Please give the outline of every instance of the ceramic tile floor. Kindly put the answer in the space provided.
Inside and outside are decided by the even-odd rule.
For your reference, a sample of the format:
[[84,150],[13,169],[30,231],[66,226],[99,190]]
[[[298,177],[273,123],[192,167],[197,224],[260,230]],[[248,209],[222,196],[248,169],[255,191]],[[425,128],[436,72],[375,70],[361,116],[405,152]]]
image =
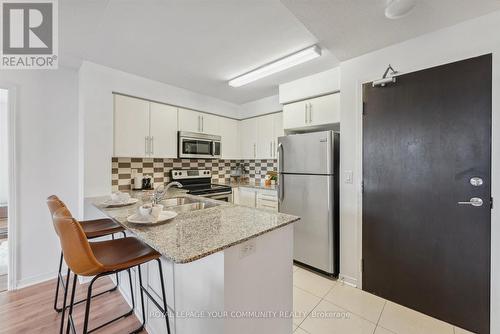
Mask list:
[[470,332],[399,305],[339,282],[330,280],[302,268],[294,266],[294,285],[293,292],[295,317],[293,321],[294,325],[294,334],[466,334]]

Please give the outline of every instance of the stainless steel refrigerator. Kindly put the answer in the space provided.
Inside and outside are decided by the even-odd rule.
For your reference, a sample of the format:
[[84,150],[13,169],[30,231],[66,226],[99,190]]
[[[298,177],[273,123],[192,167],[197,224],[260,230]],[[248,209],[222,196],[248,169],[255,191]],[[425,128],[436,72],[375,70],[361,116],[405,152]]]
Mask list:
[[339,133],[332,131],[323,131],[311,133],[290,135],[278,138],[278,162],[279,182],[278,195],[280,212],[300,216],[301,220],[294,225],[294,260],[332,276],[338,276],[339,270]]

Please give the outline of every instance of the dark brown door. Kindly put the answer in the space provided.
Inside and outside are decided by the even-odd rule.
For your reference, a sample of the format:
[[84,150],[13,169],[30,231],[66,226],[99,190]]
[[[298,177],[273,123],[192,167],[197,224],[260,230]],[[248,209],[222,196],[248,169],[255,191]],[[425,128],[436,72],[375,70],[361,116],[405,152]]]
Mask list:
[[[363,126],[363,289],[408,307],[474,332],[489,333],[490,313],[491,131],[492,91],[492,56],[487,55],[399,76],[397,82],[382,88],[366,84],[363,88],[364,107]],[[472,197],[483,200],[482,207],[457,203],[468,202]]]

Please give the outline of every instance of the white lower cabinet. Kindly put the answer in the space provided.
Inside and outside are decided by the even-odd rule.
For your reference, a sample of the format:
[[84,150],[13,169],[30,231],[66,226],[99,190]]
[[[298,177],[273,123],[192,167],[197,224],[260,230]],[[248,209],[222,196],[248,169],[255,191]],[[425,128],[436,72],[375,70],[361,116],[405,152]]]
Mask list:
[[262,209],[269,210],[274,212],[278,212],[278,204],[277,191],[271,190],[259,190],[257,194],[257,208]]
[[235,203],[244,206],[252,207],[255,208],[256,206],[256,190],[251,188],[247,188],[241,187],[239,189],[239,203]]
[[278,211],[278,204],[277,191],[275,190],[260,189],[254,188],[240,187],[233,189],[233,203],[244,206],[269,210],[276,212]]

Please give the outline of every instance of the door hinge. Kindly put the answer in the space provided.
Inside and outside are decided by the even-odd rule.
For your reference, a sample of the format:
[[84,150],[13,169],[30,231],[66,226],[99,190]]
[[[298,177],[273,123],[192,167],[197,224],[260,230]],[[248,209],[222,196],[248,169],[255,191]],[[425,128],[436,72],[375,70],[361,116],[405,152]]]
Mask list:
[[362,115],[365,116],[366,114],[366,104],[367,103],[363,102],[362,107]]
[[364,191],[364,181],[361,181],[361,192],[363,195]]

